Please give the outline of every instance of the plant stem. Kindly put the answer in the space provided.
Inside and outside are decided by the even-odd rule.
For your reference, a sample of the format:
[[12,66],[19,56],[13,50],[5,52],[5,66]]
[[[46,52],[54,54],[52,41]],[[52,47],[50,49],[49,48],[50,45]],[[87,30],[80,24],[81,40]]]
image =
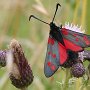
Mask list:
[[68,82],[70,77],[70,69],[68,67],[66,70],[66,76],[63,88],[63,90],[67,90],[68,86]]
[[77,84],[75,86],[76,90],[80,90],[80,88],[82,81],[80,77],[79,79],[77,79],[75,84]]

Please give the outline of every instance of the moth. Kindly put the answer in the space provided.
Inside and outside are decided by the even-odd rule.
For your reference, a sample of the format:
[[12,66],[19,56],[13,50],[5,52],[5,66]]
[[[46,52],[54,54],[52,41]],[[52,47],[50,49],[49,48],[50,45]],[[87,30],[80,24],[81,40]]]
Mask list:
[[[57,2],[55,13],[53,18],[51,22],[50,23],[50,24],[38,18],[33,15],[32,14],[29,18],[29,21],[32,17],[44,23],[49,25],[50,27],[50,31],[48,41],[47,50],[44,66],[44,73],[46,77],[50,77],[56,72],[58,68],[64,64],[68,59],[69,55],[68,57],[68,50],[73,51],[71,52],[76,52],[76,53],[80,52],[84,50],[84,48],[86,48],[90,46],[90,35],[89,35],[82,33],[78,32],[77,30],[75,31],[76,30],[71,30],[61,25],[59,26],[57,26],[54,22],[55,17],[59,6],[62,6],[58,3]],[[78,29],[78,28],[74,26],[74,28]]]

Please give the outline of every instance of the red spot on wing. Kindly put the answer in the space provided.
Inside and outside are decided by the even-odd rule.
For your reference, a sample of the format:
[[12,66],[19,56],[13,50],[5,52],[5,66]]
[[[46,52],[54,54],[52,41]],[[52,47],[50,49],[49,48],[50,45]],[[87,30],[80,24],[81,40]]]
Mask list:
[[64,39],[65,46],[66,48],[71,50],[74,51],[82,51],[83,50],[82,47],[79,46],[66,39],[64,37],[63,41]]
[[68,35],[68,30],[64,28],[62,28],[62,32],[64,35]]
[[89,40],[87,40],[85,41],[86,45],[90,45],[90,44]]
[[51,67],[51,71],[52,69],[53,71],[57,69],[56,68],[55,65],[52,65]]
[[49,37],[48,42],[48,44],[52,44],[53,46],[54,42],[54,39]]
[[48,39],[48,44],[52,43],[51,42],[51,38]]
[[83,39],[86,40],[87,38],[87,36],[83,36]]
[[79,35],[76,33],[74,33],[73,36],[75,36],[75,37]]
[[56,58],[56,54],[51,53],[53,52],[47,52],[49,53],[47,54],[52,56],[52,58]]
[[51,62],[47,62],[47,64],[50,68],[50,69],[54,71],[55,69],[56,71],[56,66]]
[[54,40],[52,38],[51,42],[52,46],[54,44]]
[[75,41],[78,42],[80,40],[77,38],[75,38]]
[[52,57],[55,58],[56,58],[56,54],[52,54]]
[[48,52],[48,55],[52,54],[50,53],[52,52]]
[[50,66],[51,66],[52,63],[51,62],[47,62],[47,65]]
[[67,59],[67,55],[66,48],[60,43],[58,43],[59,52],[60,56],[60,64],[63,64]]
[[88,36],[84,36],[83,38],[86,44],[86,45],[90,45],[90,43],[87,37]]

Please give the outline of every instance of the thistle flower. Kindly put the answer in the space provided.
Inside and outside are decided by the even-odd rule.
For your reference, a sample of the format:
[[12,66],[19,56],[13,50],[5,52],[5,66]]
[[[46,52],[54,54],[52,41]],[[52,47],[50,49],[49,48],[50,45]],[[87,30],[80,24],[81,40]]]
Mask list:
[[78,78],[83,76],[85,73],[85,69],[82,63],[78,62],[80,63],[77,63],[73,65],[72,65],[71,69],[71,73],[73,76]]
[[6,65],[6,51],[4,50],[5,51],[0,51],[0,65],[1,67],[5,67]]
[[24,88],[28,86],[32,83],[33,79],[33,74],[29,64],[28,63],[23,51],[21,45],[17,42],[19,41],[13,40],[12,39],[10,46],[10,50],[11,50],[13,54],[13,60],[14,58],[13,63],[12,69],[10,73],[10,79],[13,85],[17,88]]
[[71,24],[69,22],[65,23],[65,25],[63,27],[70,30],[81,33],[85,33],[85,29],[84,31],[81,26],[79,27],[78,25],[74,25],[72,22]]

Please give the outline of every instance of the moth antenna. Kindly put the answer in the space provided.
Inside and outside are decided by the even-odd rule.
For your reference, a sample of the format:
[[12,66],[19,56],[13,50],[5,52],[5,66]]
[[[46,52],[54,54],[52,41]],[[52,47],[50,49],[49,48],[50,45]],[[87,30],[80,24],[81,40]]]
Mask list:
[[50,24],[40,19],[33,15],[30,15],[29,20],[30,21],[32,17],[46,24],[50,25]]
[[54,21],[58,8],[58,6],[62,7],[61,6],[58,2],[56,5],[56,8],[54,16],[52,20],[52,23]]

